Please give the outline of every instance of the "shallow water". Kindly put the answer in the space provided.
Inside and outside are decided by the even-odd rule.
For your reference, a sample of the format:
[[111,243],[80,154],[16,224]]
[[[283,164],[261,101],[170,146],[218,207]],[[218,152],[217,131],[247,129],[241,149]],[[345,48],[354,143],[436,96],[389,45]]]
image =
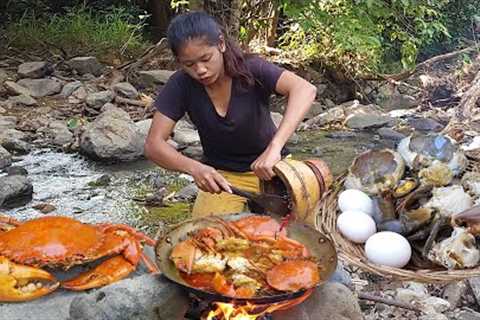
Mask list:
[[[68,154],[48,149],[34,151],[17,159],[16,165],[24,167],[28,172],[34,188],[33,200],[27,205],[6,211],[6,213],[22,220],[45,215],[32,207],[38,204],[47,203],[54,205],[57,209],[51,213],[72,216],[85,222],[122,222],[135,226],[141,230],[152,230],[151,220],[141,216],[146,209],[142,204],[134,201],[142,190],[152,191],[153,181],[159,178],[167,182],[178,179],[178,175],[161,170],[150,162],[146,160],[110,165],[96,163],[77,154]],[[356,155],[370,148],[388,146],[389,142],[381,141],[374,134],[361,133],[313,131],[300,133],[300,143],[288,146],[295,158],[302,159],[312,157],[322,158],[326,161],[335,175],[342,173],[349,165]],[[104,175],[110,176],[111,180],[107,185],[99,186],[91,185]]]

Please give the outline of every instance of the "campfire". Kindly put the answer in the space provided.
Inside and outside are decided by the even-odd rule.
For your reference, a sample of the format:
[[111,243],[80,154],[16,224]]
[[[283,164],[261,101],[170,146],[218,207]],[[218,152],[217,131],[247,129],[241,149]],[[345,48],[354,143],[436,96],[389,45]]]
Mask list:
[[202,320],[262,320],[271,319],[271,314],[276,311],[286,310],[296,306],[306,300],[310,296],[314,289],[310,289],[303,295],[297,298],[270,304],[259,304],[247,303],[243,305],[239,305],[234,303],[214,302],[211,304],[213,309],[207,313],[206,317],[202,317]]

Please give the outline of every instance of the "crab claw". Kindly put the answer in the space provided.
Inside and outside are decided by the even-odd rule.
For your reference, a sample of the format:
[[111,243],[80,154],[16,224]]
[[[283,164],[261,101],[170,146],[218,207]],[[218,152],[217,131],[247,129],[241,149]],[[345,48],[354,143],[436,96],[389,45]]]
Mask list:
[[116,256],[105,261],[91,270],[80,275],[76,278],[62,283],[62,287],[68,289],[76,291],[86,290],[88,289],[100,287],[117,281],[123,279],[135,270],[135,266],[122,256]]
[[[18,302],[36,299],[48,294],[58,288],[59,284],[51,274],[43,270],[14,263],[7,259],[6,257],[0,256],[0,302]],[[47,285],[43,284],[48,281]]]

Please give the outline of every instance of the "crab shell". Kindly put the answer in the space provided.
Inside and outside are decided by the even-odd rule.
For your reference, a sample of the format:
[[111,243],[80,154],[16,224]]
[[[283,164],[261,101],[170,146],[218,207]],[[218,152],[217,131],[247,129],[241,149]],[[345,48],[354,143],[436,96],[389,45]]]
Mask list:
[[447,136],[439,134],[426,134],[415,133],[402,139],[399,144],[397,150],[405,161],[406,165],[413,170],[420,170],[428,167],[437,162],[445,163],[452,172],[454,176],[458,176],[467,167],[467,159],[464,153],[459,149],[454,140]]
[[379,194],[383,191],[394,190],[403,176],[405,171],[405,164],[399,153],[389,149],[383,149],[381,150],[370,150],[363,153],[354,159],[345,181],[346,188],[358,189],[371,195],[375,195]]
[[464,228],[456,227],[449,238],[445,239],[434,246],[428,255],[428,258],[434,262],[443,266],[449,269],[467,268],[476,266],[480,260],[480,252],[476,247],[475,237]]

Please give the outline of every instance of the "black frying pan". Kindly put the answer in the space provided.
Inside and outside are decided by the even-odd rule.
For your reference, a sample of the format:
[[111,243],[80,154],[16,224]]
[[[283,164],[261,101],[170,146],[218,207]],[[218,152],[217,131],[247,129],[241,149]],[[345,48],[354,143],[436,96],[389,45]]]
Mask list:
[[[207,227],[214,227],[219,224],[214,219],[208,218],[200,218],[186,221],[175,226],[160,238],[157,243],[155,249],[158,266],[165,277],[178,284],[199,297],[213,301],[230,302],[234,300],[239,303],[245,302],[249,302],[257,304],[265,304],[278,302],[296,298],[302,296],[306,290],[302,290],[295,292],[290,292],[267,296],[258,296],[253,298],[243,299],[237,299],[217,293],[201,290],[191,286],[183,280],[174,264],[169,258],[172,248],[178,243],[186,239],[189,233],[195,230]],[[286,227],[288,237],[300,242],[306,246],[319,264],[320,284],[326,282],[336,269],[337,261],[337,254],[333,243],[323,234],[308,225],[296,222],[292,222]],[[253,214],[247,213],[239,213],[219,216],[226,221],[234,221]]]

